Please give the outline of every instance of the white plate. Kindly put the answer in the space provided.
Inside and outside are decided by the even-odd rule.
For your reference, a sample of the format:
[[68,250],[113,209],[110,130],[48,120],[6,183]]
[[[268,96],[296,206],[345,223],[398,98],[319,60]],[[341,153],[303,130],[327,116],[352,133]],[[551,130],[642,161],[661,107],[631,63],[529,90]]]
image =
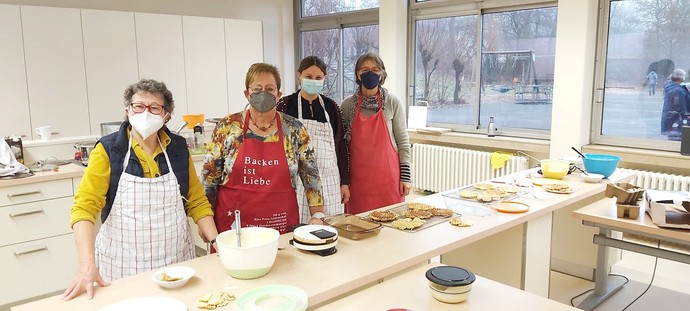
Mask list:
[[181,301],[170,297],[158,296],[152,296],[148,297],[140,297],[124,300],[99,309],[99,311],[154,311],[158,310],[163,311],[186,311],[188,310],[185,304]]
[[259,311],[263,310],[280,311],[305,311],[308,305],[308,297],[306,292],[299,288],[288,285],[267,285],[250,290],[239,297],[237,301],[237,310],[244,311]]

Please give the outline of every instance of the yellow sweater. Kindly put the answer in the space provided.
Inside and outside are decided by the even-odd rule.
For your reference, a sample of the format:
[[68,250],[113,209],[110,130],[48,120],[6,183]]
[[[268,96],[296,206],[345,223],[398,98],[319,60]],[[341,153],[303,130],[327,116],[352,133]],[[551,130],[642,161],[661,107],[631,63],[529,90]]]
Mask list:
[[[85,220],[95,223],[97,218],[105,203],[110,180],[110,160],[102,144],[98,144],[92,151],[89,158],[89,162],[78,188],[70,214],[70,227],[77,222]],[[191,156],[189,160],[189,189],[186,197],[187,201],[183,200],[186,213],[195,222],[204,217],[213,215],[212,208],[205,195],[204,189],[196,173]],[[160,175],[160,169],[154,159],[163,150],[158,146],[152,157],[147,154],[137,140],[133,138],[132,149],[140,162],[144,171],[144,178],[151,178]],[[159,131],[158,135],[162,143],[166,146],[172,141],[165,131]]]

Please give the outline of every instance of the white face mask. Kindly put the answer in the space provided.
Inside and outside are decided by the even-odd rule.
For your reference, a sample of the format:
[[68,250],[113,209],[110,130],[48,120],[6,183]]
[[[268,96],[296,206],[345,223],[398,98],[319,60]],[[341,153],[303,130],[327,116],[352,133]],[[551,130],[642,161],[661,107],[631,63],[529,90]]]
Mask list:
[[146,110],[146,111],[129,116],[129,121],[135,131],[136,131],[141,135],[144,140],[161,129],[165,122],[161,115],[156,115],[152,114]]

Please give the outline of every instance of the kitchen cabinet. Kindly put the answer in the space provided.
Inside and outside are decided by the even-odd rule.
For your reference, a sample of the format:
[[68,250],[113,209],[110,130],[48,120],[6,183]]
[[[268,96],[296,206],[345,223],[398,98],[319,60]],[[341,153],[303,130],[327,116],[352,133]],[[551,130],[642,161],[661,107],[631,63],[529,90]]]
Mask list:
[[[185,81],[185,75],[184,44],[182,28],[182,17],[178,15],[171,15],[140,13],[135,13],[136,40],[138,54],[139,74],[140,78],[154,79],[165,83],[168,89],[172,92],[175,103],[175,113],[179,116],[187,113],[187,95]],[[182,123],[181,117],[172,117],[167,126],[172,129],[178,128]]]
[[185,73],[187,92],[187,113],[195,114],[204,113],[207,118],[223,117],[228,114],[228,110],[225,45],[224,20],[220,18],[182,16],[183,28],[185,67]]
[[[227,86],[229,105],[229,110],[231,113],[238,112],[244,109],[247,103],[247,100],[244,94],[245,86],[245,75],[251,64],[258,62],[263,62],[263,43],[262,24],[258,21],[249,21],[243,20],[225,19],[225,37],[227,64]],[[288,73],[282,72],[283,75],[296,73]]]
[[[53,136],[61,137],[72,136],[79,136],[89,133],[87,92],[86,83],[80,9],[27,6],[21,6],[21,16],[23,32],[25,63],[32,128],[48,125],[52,126]],[[32,133],[33,139],[40,139],[37,134]]]
[[69,213],[73,200],[75,184],[79,182],[71,178],[9,186],[0,188],[0,263],[0,272],[3,276],[0,280],[0,305],[62,290],[74,276],[77,266],[77,253],[71,229],[69,225]]
[[137,49],[134,16],[134,12],[91,10],[81,9],[84,46],[84,61],[86,68],[86,79],[88,92],[90,131],[91,135],[100,135],[100,124],[105,122],[122,121],[124,117],[123,92],[128,85],[138,80]]
[[20,135],[26,137],[31,137],[33,131],[31,126],[30,119],[24,56],[20,8],[18,5],[10,5],[0,4],[0,47],[0,94],[2,94],[2,101],[7,113],[0,114],[0,123],[3,127],[1,135]]

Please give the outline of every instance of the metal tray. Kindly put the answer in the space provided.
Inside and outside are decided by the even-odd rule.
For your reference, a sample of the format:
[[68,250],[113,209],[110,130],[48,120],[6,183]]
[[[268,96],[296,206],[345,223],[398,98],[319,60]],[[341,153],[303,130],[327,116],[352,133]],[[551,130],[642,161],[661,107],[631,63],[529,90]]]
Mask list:
[[[488,202],[484,202],[473,198],[464,198],[460,196],[460,191],[475,191],[478,195],[485,194],[485,190],[480,190],[475,188],[471,185],[466,187],[455,190],[447,191],[440,194],[445,198],[448,198],[458,200],[480,204],[488,205],[505,200],[511,200],[519,197],[523,195],[528,193],[528,191],[518,187],[520,189],[515,193],[510,193],[507,195],[498,199],[494,199]],[[497,189],[511,187],[515,187],[517,186],[508,186],[494,185]]]
[[[420,231],[438,224],[440,223],[449,221],[451,217],[456,216],[460,216],[462,215],[454,211],[453,216],[434,216],[431,218],[425,220],[426,222],[421,226],[414,229],[408,230],[404,230],[396,228],[392,225],[392,221],[388,222],[375,221],[369,218],[368,215],[364,218],[368,221],[375,222],[387,227],[398,230],[412,233]],[[400,214],[405,211],[409,209],[407,203],[403,203],[403,204],[386,209],[386,211],[392,211]],[[403,216],[399,216],[398,219],[403,219]],[[445,207],[442,209],[446,209]]]

